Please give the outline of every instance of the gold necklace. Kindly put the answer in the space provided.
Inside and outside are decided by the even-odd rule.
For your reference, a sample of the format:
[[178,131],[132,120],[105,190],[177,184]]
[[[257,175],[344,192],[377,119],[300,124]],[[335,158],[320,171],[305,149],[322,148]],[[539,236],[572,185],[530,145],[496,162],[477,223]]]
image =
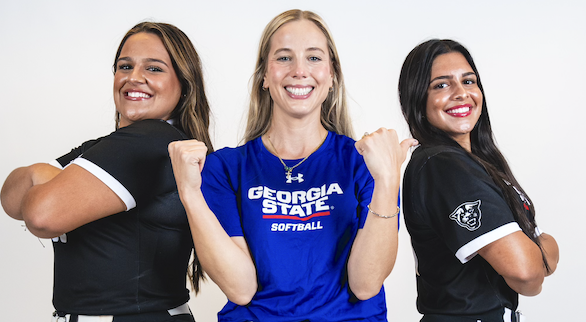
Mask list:
[[277,151],[271,140],[269,135],[267,135],[267,138],[270,144],[276,155],[284,167],[286,178],[287,179],[286,183],[290,183],[293,181],[297,181],[300,183],[304,181],[303,176],[303,174],[299,173],[298,173],[297,177],[292,177],[292,173],[293,169],[297,167],[303,163],[306,160],[323,145],[324,142],[327,137],[327,133],[326,135],[320,144],[308,155],[295,165],[291,167],[287,166],[284,162],[282,158],[279,156]]

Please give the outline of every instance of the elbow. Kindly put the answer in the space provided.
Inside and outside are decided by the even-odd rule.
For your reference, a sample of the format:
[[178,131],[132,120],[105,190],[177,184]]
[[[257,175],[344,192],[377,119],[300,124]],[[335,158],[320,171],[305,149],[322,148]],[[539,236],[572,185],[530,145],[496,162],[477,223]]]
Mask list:
[[379,294],[382,288],[382,284],[376,283],[371,283],[370,285],[366,285],[366,283],[359,283],[362,285],[353,285],[353,283],[350,283],[350,288],[352,292],[356,297],[358,299],[362,301],[368,300],[369,299]]
[[541,292],[542,288],[542,284],[545,276],[543,267],[533,267],[519,272],[514,276],[510,277],[507,281],[508,285],[514,290],[518,293],[525,296],[536,296]]
[[56,220],[56,214],[53,213],[52,201],[50,197],[36,193],[32,193],[27,196],[23,202],[22,213],[23,220],[25,221],[27,228],[32,234],[40,238],[50,238],[59,236],[65,232],[60,231]]
[[240,306],[245,306],[248,304],[252,301],[253,295],[245,294],[239,294],[237,295],[233,295],[228,297],[229,300],[234,303]]
[[531,283],[533,284],[529,284],[519,285],[515,288],[514,289],[517,293],[521,295],[530,297],[535,296],[541,293],[542,288],[542,284],[537,284]]
[[256,289],[253,291],[233,292],[233,293],[229,295],[227,293],[227,298],[232,302],[238,305],[243,306],[248,305],[252,300],[256,292]]
[[218,284],[226,296],[227,296],[228,300],[238,305],[243,306],[248,305],[252,300],[257,291],[258,287],[255,276],[254,280],[252,279],[246,279],[250,282],[244,283],[235,283],[230,286],[226,284],[222,285],[225,287],[223,287]]
[[52,238],[60,235],[63,233],[58,233],[53,227],[42,218],[38,216],[33,216],[33,218],[25,218],[24,220],[26,224],[27,229],[35,236],[41,238]]
[[1,194],[3,195],[0,195],[0,202],[6,214],[10,217],[17,220],[23,220],[22,214],[21,213],[18,207],[5,198],[5,194]]

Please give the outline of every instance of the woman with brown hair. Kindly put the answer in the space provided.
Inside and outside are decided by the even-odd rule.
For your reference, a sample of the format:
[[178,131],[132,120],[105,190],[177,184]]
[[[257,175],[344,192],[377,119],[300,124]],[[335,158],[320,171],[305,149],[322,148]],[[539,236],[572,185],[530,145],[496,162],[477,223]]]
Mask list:
[[405,173],[403,190],[405,223],[411,236],[417,264],[418,309],[424,316],[421,321],[437,322],[518,321],[518,294],[533,296],[539,294],[544,278],[555,271],[559,256],[557,243],[553,237],[537,229],[534,206],[516,179],[494,141],[485,97],[479,73],[470,54],[464,46],[452,40],[432,39],[417,46],[408,55],[402,67],[399,83],[399,94],[403,113],[412,134],[421,144],[414,152]]
[[[24,220],[29,230],[38,237],[53,238],[55,258],[53,303],[55,307],[54,321],[114,321],[118,322],[173,321],[194,321],[187,303],[190,291],[185,287],[188,264],[193,247],[185,211],[179,199],[167,149],[171,141],[195,138],[202,141],[213,151],[208,133],[209,109],[205,93],[199,57],[188,37],[174,25],[146,21],[133,27],[122,40],[114,61],[114,100],[116,107],[116,131],[104,137],[88,141],[50,164],[40,163],[14,170],[5,181],[1,194],[2,204],[7,214],[16,219]],[[195,255],[192,278],[195,289],[202,274]]]

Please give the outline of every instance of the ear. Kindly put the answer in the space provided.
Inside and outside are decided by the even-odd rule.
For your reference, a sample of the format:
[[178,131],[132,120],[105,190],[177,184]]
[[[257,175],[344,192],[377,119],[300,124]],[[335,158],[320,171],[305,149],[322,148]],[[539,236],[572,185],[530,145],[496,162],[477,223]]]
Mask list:
[[330,79],[328,88],[332,88],[334,85],[334,75],[332,72]]
[[266,86],[267,82],[267,78],[265,73],[265,76],[263,78],[262,88],[267,89],[268,89],[268,86]]

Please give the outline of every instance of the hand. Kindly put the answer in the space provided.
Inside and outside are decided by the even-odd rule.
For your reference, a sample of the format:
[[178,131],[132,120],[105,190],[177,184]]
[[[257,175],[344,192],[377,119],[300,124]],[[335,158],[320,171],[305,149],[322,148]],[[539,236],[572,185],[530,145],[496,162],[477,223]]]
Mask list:
[[418,144],[417,139],[406,139],[399,143],[396,130],[381,128],[370,134],[366,134],[362,139],[356,142],[355,146],[357,150],[364,158],[366,164],[371,174],[375,180],[385,178],[399,180],[401,167],[406,158],[409,148]]
[[168,149],[172,164],[174,174],[177,186],[180,191],[184,189],[191,189],[198,190],[201,186],[201,172],[203,169],[207,152],[207,148],[204,143],[193,139],[194,140],[176,141],[169,144]]

